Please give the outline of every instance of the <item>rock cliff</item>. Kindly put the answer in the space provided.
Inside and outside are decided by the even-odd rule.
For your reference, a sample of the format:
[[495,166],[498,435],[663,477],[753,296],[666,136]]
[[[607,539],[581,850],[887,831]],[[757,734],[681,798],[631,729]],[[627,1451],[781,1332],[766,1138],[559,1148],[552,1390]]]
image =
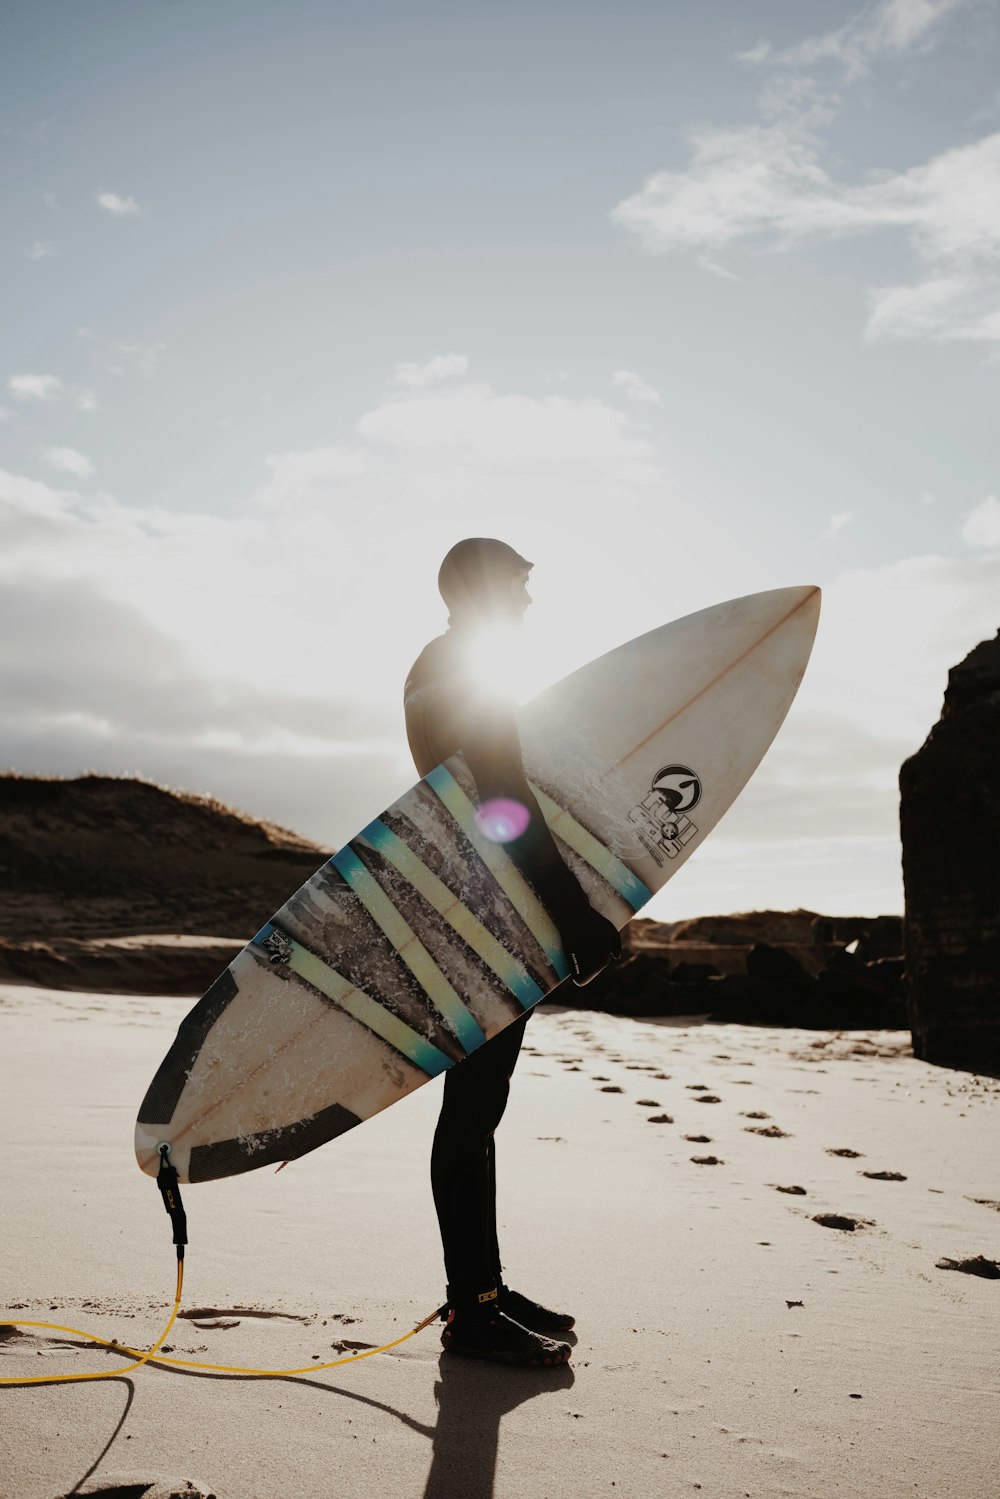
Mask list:
[[995,639],[982,642],[950,673],[941,716],[920,750],[902,765],[900,777],[905,914],[905,938],[909,1014],[915,1055],[929,1061],[979,1071],[1000,1072],[1000,631]]

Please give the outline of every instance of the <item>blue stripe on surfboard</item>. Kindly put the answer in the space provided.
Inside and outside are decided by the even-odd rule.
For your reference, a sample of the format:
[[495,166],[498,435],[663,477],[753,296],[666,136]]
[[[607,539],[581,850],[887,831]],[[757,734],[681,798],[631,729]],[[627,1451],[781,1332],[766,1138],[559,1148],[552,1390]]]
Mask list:
[[278,961],[395,1049],[429,1076],[436,1076],[452,1065],[452,1060],[397,1016],[272,922],[268,922],[251,940],[251,944],[260,948],[268,961],[275,961],[265,945],[272,936],[279,942],[282,955]]
[[501,981],[526,1010],[543,998],[544,993],[519,960],[485,927],[468,907],[420,859],[410,846],[380,819],[376,819],[365,828],[360,836],[387,860],[449,924],[457,934]]
[[486,838],[476,825],[475,808],[459,784],[444,765],[438,765],[424,778],[462,831],[532,933],[560,979],[567,977],[570,970],[557,928],[536,893],[501,845]]
[[396,907],[351,846],[347,845],[330,860],[388,939],[428,997],[453,1028],[461,1044],[468,1053],[485,1043],[485,1034],[448,979]]

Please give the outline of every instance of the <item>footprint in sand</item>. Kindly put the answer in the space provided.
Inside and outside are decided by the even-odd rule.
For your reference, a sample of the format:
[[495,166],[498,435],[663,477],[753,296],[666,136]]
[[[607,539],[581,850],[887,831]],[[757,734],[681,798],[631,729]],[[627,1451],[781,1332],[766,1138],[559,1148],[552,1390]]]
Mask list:
[[771,1117],[767,1112],[761,1111],[740,1111],[741,1117],[745,1117],[753,1119],[768,1119]]
[[967,1200],[986,1207],[995,1211],[1000,1212],[1000,1201],[990,1200],[992,1199],[968,1198]]
[[609,1093],[620,1094],[624,1091],[619,1085],[610,1084],[601,1087],[599,1091],[603,1093]]
[[593,1081],[602,1082],[609,1082],[610,1080],[607,1076],[599,1075],[595,1075],[591,1077]]
[[847,1158],[862,1158],[864,1153],[850,1148],[826,1148],[826,1153],[835,1156]]
[[708,1085],[700,1084],[686,1084],[686,1088],[691,1091],[708,1091]]
[[980,1255],[974,1257],[957,1260],[946,1257],[939,1259],[936,1263],[936,1268],[958,1271],[989,1279],[1000,1279],[1000,1263]]
[[643,1107],[650,1107],[655,1108],[660,1107],[659,1101],[648,1099],[641,1099],[636,1101],[638,1106]]
[[773,1186],[775,1190],[784,1193],[794,1195],[807,1195],[806,1189],[800,1185],[790,1185],[768,1184]]
[[711,1138],[703,1135],[684,1135],[683,1139],[691,1143],[712,1143]]
[[764,1126],[750,1126],[744,1127],[744,1132],[755,1133],[770,1138],[787,1138],[792,1137],[786,1132],[775,1124]]
[[851,1217],[833,1213],[820,1213],[813,1216],[812,1220],[822,1226],[843,1231],[854,1231],[864,1226],[871,1225],[872,1220]]
[[705,1104],[712,1104],[721,1102],[721,1097],[708,1093],[699,1093],[694,1101]]
[[658,1123],[666,1123],[671,1124],[674,1122],[672,1117],[665,1113],[647,1116],[647,1122]]
[[241,1306],[228,1308],[202,1307],[181,1310],[178,1314],[179,1318],[193,1321],[236,1318],[281,1319],[306,1323],[311,1320],[305,1315],[287,1313],[271,1310],[258,1309]]
[[710,1165],[723,1164],[725,1163],[713,1155],[697,1156],[690,1158],[693,1163],[701,1165]]
[[882,1171],[862,1171],[858,1174],[870,1179],[885,1181],[906,1181],[908,1178],[904,1174],[897,1172],[884,1170]]

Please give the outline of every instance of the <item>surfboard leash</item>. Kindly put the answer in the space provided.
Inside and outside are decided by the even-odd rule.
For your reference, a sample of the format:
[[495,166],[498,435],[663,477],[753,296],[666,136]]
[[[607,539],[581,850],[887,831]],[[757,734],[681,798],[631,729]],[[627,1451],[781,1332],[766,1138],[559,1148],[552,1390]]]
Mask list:
[[300,1368],[268,1369],[220,1365],[171,1357],[159,1353],[179,1314],[182,1296],[187,1224],[176,1170],[170,1162],[170,1145],[164,1142],[159,1146],[160,1164],[156,1180],[166,1210],[170,1219],[177,1262],[177,1274],[174,1304],[167,1324],[158,1339],[144,1352],[71,1326],[44,1321],[0,1319],[0,1327],[36,1328],[68,1333],[87,1342],[133,1358],[133,1362],[124,1367],[92,1372],[0,1378],[0,1386],[36,1385],[117,1378],[136,1370],[152,1360],[160,1364],[215,1373],[259,1377],[283,1377],[309,1374],[355,1362],[394,1349],[439,1319],[444,1308],[438,1308],[409,1331],[391,1342],[323,1363],[312,1362]]

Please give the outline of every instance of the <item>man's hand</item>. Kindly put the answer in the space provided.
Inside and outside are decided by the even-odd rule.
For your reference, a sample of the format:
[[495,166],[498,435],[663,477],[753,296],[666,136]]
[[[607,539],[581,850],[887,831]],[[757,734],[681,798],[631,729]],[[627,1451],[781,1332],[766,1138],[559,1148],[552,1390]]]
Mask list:
[[598,976],[610,962],[620,959],[622,952],[620,935],[612,923],[588,904],[579,917],[560,926],[560,934],[570,966],[570,975],[576,985],[582,987]]

